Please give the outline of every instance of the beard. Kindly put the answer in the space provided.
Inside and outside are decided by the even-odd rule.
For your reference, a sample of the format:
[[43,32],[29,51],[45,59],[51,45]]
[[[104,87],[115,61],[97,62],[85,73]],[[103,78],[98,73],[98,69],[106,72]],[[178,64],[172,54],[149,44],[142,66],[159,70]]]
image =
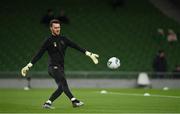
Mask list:
[[56,36],[60,35],[60,31],[53,31],[53,34]]

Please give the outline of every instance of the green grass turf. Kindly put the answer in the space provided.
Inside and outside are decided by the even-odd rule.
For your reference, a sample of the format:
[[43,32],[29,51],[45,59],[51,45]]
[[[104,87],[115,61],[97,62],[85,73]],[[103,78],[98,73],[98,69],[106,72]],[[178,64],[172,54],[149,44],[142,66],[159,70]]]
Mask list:
[[[0,89],[0,112],[3,113],[9,112],[12,113],[14,112],[19,113],[55,113],[59,112],[64,113],[117,113],[121,112],[126,113],[132,113],[130,112],[137,113],[175,113],[180,112],[180,90],[171,90],[171,89],[167,91],[151,89],[105,89],[109,92],[113,92],[113,94],[108,93],[106,94],[100,94],[100,90],[103,90],[101,89],[72,89],[72,90],[76,97],[80,99],[86,104],[82,107],[78,108],[72,108],[71,103],[68,99],[64,94],[54,102],[53,106],[57,107],[55,108],[57,109],[51,110],[42,109],[42,105],[44,101],[48,99],[49,95],[55,90],[51,89],[34,89],[27,91],[20,89]],[[159,97],[147,96],[133,96],[133,94],[139,94],[143,95],[146,91],[152,95],[155,94],[167,96],[178,96],[178,98]],[[125,93],[129,95],[123,95],[120,93]]]

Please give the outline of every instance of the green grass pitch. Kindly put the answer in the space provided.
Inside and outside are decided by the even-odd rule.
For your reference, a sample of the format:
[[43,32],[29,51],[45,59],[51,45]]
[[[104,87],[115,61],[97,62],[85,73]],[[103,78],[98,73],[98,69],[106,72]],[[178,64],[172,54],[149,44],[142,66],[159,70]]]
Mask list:
[[[54,102],[53,106],[55,106],[55,109],[53,110],[42,109],[42,105],[44,101],[48,99],[49,95],[55,90],[53,89],[34,89],[27,91],[26,91],[22,89],[0,89],[0,113],[77,113],[132,113],[180,113],[180,90],[176,89],[176,90],[169,89],[171,90],[166,91],[154,89],[106,89],[108,93],[106,94],[100,94],[101,89],[70,89],[74,92],[73,93],[77,98],[82,100],[85,104],[83,107],[76,108],[72,108],[71,102],[68,99],[64,94]],[[151,96],[143,96],[144,93],[150,93]]]

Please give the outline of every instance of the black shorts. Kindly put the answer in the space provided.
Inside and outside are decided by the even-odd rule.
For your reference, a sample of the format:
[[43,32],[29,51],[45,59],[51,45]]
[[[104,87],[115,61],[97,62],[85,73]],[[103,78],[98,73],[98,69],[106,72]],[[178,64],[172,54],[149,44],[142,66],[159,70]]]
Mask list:
[[49,66],[48,68],[48,72],[51,77],[55,79],[55,80],[58,85],[62,84],[67,83],[65,78],[64,69],[64,68],[58,65],[53,65],[55,66]]

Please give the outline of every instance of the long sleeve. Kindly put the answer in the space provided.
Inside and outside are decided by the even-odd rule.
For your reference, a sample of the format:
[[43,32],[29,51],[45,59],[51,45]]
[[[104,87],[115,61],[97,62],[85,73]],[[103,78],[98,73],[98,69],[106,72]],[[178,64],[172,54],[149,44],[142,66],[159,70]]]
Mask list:
[[37,51],[36,55],[32,58],[31,63],[34,64],[40,59],[45,52],[47,48],[48,44],[48,39],[46,39],[43,43],[39,50]]
[[87,52],[86,51],[86,49],[82,48],[72,41],[70,39],[66,38],[67,44],[69,46],[72,48],[73,48],[83,53]]

